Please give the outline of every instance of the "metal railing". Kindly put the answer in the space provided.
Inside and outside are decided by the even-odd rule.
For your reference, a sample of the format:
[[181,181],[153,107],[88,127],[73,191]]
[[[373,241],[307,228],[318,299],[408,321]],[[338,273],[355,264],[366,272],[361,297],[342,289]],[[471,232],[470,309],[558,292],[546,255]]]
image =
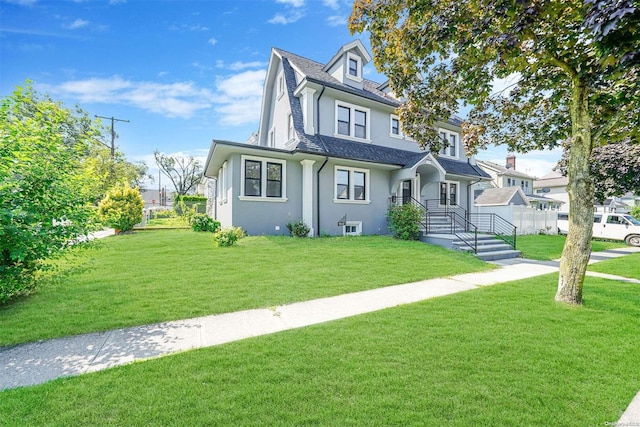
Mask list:
[[449,200],[433,199],[427,199],[424,204],[411,197],[392,197],[389,201],[394,204],[410,203],[418,207],[424,214],[420,224],[427,234],[438,233],[452,234],[477,254],[477,238],[479,232],[493,235],[502,240],[514,249],[516,248],[517,227],[498,215],[491,213],[469,213],[463,208],[456,204],[451,204]]

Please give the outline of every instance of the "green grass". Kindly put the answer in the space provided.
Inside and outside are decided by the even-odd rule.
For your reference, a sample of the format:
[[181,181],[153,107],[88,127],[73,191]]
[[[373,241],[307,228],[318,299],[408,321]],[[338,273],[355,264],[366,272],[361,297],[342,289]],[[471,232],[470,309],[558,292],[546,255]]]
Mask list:
[[585,280],[584,307],[570,307],[554,302],[556,275],[551,275],[474,290],[337,321],[134,364],[101,372],[0,393],[0,425],[279,425],[363,426],[367,425],[486,426],[596,426],[617,421],[640,385],[640,353],[638,349],[640,330],[640,291],[638,286],[589,277]]
[[[517,237],[517,249],[521,251],[522,257],[530,259],[541,260],[552,260],[559,259],[562,254],[562,250],[567,236],[559,235],[525,235]],[[622,242],[618,242],[598,240],[592,240],[592,252],[602,251],[605,250],[627,246]]]
[[249,237],[241,240],[237,246],[226,248],[215,247],[212,234],[178,230],[166,230],[154,232],[141,232],[111,237],[100,241],[97,248],[76,250],[66,261],[67,274],[30,296],[0,308],[0,346],[103,330],[261,307],[267,307],[437,277],[491,269],[491,265],[481,262],[471,255],[417,242],[408,242],[381,236],[349,238],[296,239],[288,237]]
[[635,253],[633,254],[600,262],[590,265],[587,269],[591,271],[615,275],[631,278],[640,279],[640,253]]
[[152,219],[148,220],[143,228],[149,229],[172,228],[188,228],[189,226],[186,220],[182,217],[170,217],[168,218],[160,218]]

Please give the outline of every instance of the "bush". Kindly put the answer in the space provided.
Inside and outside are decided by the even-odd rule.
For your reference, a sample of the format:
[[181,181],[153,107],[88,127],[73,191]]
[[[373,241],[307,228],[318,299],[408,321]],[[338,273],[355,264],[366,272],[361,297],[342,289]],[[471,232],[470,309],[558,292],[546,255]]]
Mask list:
[[234,245],[235,243],[245,235],[244,231],[239,227],[233,227],[225,229],[219,231],[214,234],[214,240],[218,246],[227,247]]
[[174,199],[174,209],[178,215],[191,215],[197,213],[206,213],[207,199],[206,197],[200,196],[176,195]]
[[220,227],[220,222],[215,220],[207,215],[205,214],[194,214],[190,219],[189,223],[193,231],[200,232],[209,232],[216,233]]
[[134,226],[142,221],[142,213],[144,206],[144,202],[138,189],[132,189],[126,184],[109,191],[106,196],[100,203],[98,209],[98,216],[103,223],[121,232],[131,230]]
[[310,231],[310,227],[305,224],[302,220],[293,223],[291,222],[287,223],[286,226],[292,236],[299,237],[307,237]]
[[151,219],[155,219],[174,218],[178,216],[174,210],[165,209],[163,210],[151,210]]
[[420,228],[419,224],[422,219],[423,212],[416,206],[410,203],[407,203],[402,205],[391,205],[388,211],[387,217],[389,224],[389,229],[393,232],[395,237],[404,240],[418,240],[420,233]]
[[640,206],[635,206],[629,211],[630,215],[639,220],[640,220]]

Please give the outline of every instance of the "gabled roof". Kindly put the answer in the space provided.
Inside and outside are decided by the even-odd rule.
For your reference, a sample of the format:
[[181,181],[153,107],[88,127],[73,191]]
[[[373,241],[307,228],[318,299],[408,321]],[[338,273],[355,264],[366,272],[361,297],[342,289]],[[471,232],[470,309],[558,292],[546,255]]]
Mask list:
[[507,168],[498,164],[493,162],[487,161],[476,160],[476,163],[482,168],[486,168],[490,169],[494,171],[499,175],[522,178],[527,179],[533,180],[536,178],[525,173],[517,171],[514,169]]
[[562,187],[566,187],[568,183],[568,178],[560,173],[556,171],[551,171],[550,173],[534,181],[533,186],[535,188],[543,188]]
[[476,197],[475,202],[476,206],[506,206],[511,204],[518,205],[529,205],[528,201],[526,196],[520,187],[504,187],[500,188],[493,188],[485,189],[480,195]]
[[363,59],[365,64],[371,61],[371,56],[364,46],[360,40],[357,39],[341,47],[335,55],[331,59],[323,68],[324,71],[328,71],[334,63],[340,59],[344,54],[346,52],[353,49],[357,50],[359,52],[359,56]]

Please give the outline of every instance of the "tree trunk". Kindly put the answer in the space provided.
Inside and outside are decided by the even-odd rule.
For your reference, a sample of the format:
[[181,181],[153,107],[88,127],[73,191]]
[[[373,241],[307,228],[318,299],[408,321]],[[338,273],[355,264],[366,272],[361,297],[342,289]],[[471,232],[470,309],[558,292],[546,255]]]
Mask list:
[[594,215],[593,209],[594,189],[589,168],[589,161],[592,148],[592,144],[590,127],[591,123],[588,107],[588,90],[583,83],[576,78],[573,83],[571,106],[572,137],[569,149],[568,178],[567,190],[569,195],[569,226],[567,238],[563,250],[560,265],[556,301],[572,304],[582,304],[582,290],[587,265],[591,251],[591,243]]

